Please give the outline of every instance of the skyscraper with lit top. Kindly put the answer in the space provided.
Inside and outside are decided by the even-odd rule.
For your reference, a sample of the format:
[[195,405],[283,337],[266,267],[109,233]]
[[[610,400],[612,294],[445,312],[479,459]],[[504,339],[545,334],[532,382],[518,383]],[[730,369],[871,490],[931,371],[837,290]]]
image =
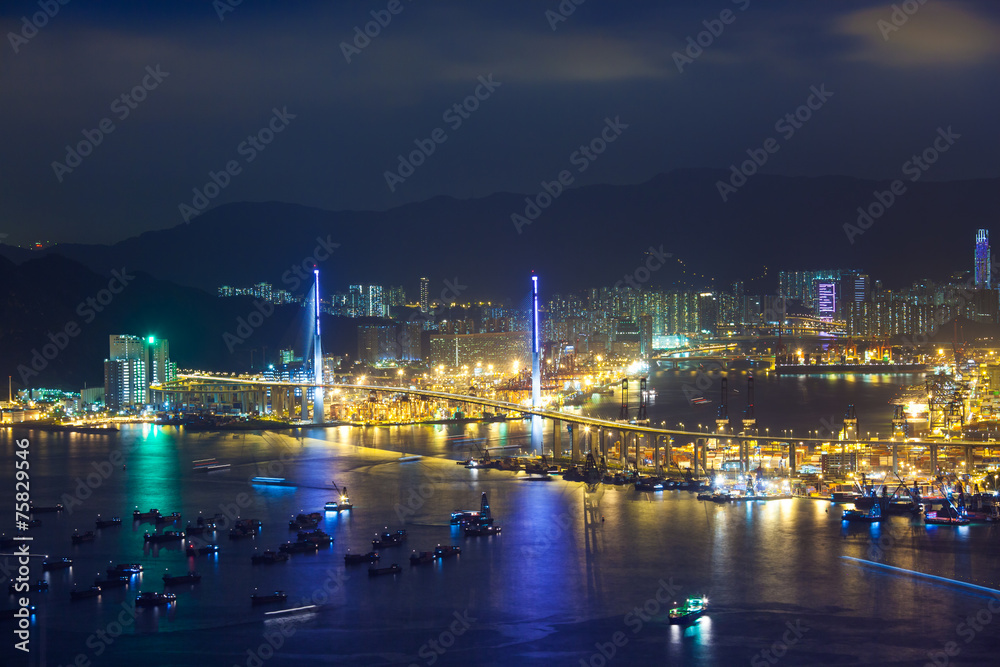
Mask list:
[[992,286],[991,271],[991,263],[988,230],[984,229],[979,229],[976,236],[975,257],[975,286],[978,288],[988,288]]

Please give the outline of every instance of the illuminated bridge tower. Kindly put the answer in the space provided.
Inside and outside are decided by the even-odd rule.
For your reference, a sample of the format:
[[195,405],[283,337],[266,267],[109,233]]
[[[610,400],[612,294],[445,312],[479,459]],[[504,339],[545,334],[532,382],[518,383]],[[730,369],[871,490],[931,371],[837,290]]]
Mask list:
[[323,363],[321,340],[320,305],[319,275],[318,267],[314,271],[314,312],[315,320],[313,346],[313,366],[315,383],[313,401],[313,423],[318,424],[324,423]]
[[537,408],[541,407],[541,383],[540,374],[541,370],[540,357],[540,338],[538,308],[538,276],[532,274],[532,311],[531,315],[532,325],[532,372],[531,395],[531,404],[533,408]]

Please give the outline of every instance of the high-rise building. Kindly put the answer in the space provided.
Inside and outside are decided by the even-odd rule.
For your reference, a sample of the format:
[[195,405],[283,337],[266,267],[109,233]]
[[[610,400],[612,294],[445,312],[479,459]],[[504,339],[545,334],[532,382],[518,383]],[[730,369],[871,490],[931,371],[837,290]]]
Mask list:
[[145,340],[139,336],[129,335],[109,335],[109,359],[140,359],[145,361],[146,357],[146,353]]
[[974,278],[976,287],[986,289],[990,288],[992,283],[991,274],[991,262],[988,230],[980,228],[977,232],[975,250]]
[[429,312],[429,286],[430,282],[427,277],[420,278],[419,297],[420,310],[424,313]]
[[832,321],[838,312],[837,287],[837,283],[833,281],[817,281],[817,290],[816,311],[819,318],[828,321]]
[[105,401],[107,408],[113,412],[118,412],[132,407],[145,405],[147,393],[147,370],[145,360],[136,358],[119,358],[105,360],[104,365]]
[[176,364],[170,361],[169,354],[169,342],[165,339],[158,339],[153,336],[149,336],[147,340],[149,355],[149,380],[150,384],[160,384],[172,380],[176,375]]

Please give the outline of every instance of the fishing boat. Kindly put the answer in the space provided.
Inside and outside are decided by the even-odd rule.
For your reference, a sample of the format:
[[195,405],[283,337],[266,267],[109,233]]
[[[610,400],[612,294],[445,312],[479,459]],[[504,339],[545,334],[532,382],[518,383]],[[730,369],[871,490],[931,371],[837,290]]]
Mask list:
[[265,550],[263,553],[252,555],[251,560],[252,564],[272,564],[286,561],[290,558],[288,554],[283,552],[277,552],[270,550]]
[[379,568],[371,567],[368,570],[369,577],[381,576],[382,575],[394,575],[401,572],[401,567],[397,564],[392,564],[391,566]]
[[100,586],[95,585],[85,589],[75,589],[71,591],[70,596],[72,601],[100,596],[102,590]]
[[178,541],[182,541],[186,535],[182,532],[174,531],[166,531],[162,533],[152,533],[146,532],[144,536],[144,541],[148,543],[164,543]]
[[85,533],[80,533],[75,530],[73,535],[71,535],[71,540],[73,544],[80,544],[88,542],[93,542],[95,539],[95,533],[92,531],[88,531]]
[[453,545],[438,545],[433,552],[434,557],[438,559],[457,555],[461,553],[461,547]]
[[11,583],[8,587],[9,593],[13,595],[18,592],[44,592],[49,590],[49,583],[43,580],[39,580],[32,584],[27,586],[22,590],[17,590],[16,588],[17,584]]
[[43,561],[43,571],[50,571],[70,568],[73,562],[71,559],[64,557],[57,560],[50,561],[48,560]]
[[695,597],[693,598],[688,598],[683,605],[673,608],[669,610],[669,620],[670,624],[687,624],[695,621],[703,615],[707,609],[708,600],[707,597]]
[[411,565],[415,565],[434,562],[435,558],[434,552],[425,551],[421,552],[418,552],[414,550],[409,559]]
[[261,594],[255,593],[251,595],[251,601],[252,605],[282,602],[287,601],[287,594],[283,591],[275,591],[268,594]]
[[202,576],[194,571],[189,571],[188,574],[171,576],[167,571],[162,578],[165,585],[173,585],[189,583],[200,583]]
[[144,570],[141,564],[133,563],[131,564],[121,563],[112,568],[107,568],[108,575],[127,575],[129,576],[139,574]]
[[137,607],[149,607],[167,605],[176,602],[177,596],[172,593],[143,592],[136,597],[135,603]]
[[356,554],[348,553],[344,555],[345,564],[356,564],[376,562],[376,561],[380,560],[380,555],[376,551],[371,551],[365,554]]
[[121,518],[117,516],[107,520],[102,520],[99,514],[96,520],[96,528],[105,528],[121,526],[122,522]]

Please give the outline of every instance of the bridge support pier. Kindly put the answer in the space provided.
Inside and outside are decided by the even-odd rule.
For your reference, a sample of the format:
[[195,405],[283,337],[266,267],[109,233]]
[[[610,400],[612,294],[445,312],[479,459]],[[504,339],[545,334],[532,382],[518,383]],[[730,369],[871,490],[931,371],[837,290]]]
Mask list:
[[598,447],[600,459],[606,461],[607,453],[607,444],[605,431],[603,427],[598,429]]
[[974,450],[973,446],[965,446],[965,452],[966,466],[965,464],[966,473],[971,474],[974,468],[973,464],[974,454]]
[[898,474],[898,443],[892,443],[892,471],[894,474]]
[[305,387],[302,387],[301,397],[300,412],[300,419],[304,420],[308,419],[308,394]]
[[930,473],[932,476],[937,474],[938,466],[938,448],[937,444],[929,444],[930,456],[930,465],[931,469]]
[[797,455],[796,448],[793,442],[789,442],[788,455],[788,469],[789,477],[793,476],[797,467],[796,463],[796,459]]
[[561,458],[561,420],[553,420],[553,458]]
[[[571,444],[571,461],[575,463],[580,461],[580,457],[579,440],[571,429],[569,433]],[[580,434],[582,437],[582,429]]]

